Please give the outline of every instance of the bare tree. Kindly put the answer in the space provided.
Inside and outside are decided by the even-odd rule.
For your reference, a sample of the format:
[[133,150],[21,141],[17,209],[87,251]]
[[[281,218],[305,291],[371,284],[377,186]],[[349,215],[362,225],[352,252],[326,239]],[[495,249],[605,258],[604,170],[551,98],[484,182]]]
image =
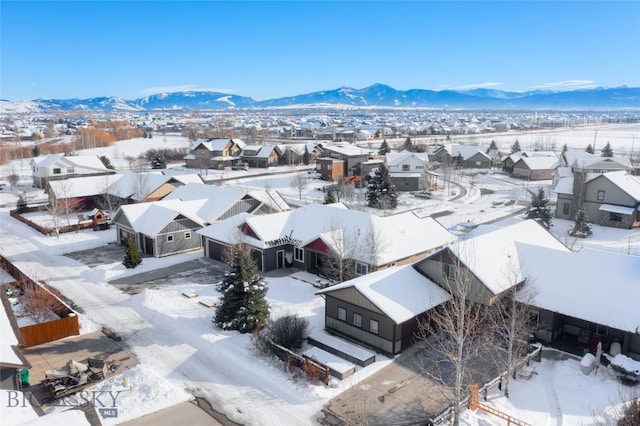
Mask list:
[[325,242],[329,247],[330,252],[324,257],[322,267],[322,273],[331,279],[340,282],[347,280],[355,276],[355,257],[360,248],[360,231],[356,230],[348,230],[341,227],[337,219],[334,218],[331,222],[329,231],[322,234]]
[[303,191],[308,187],[308,183],[306,177],[303,173],[298,173],[293,176],[290,181],[290,184],[292,188],[298,191],[300,200],[302,199],[301,197],[302,191]]
[[389,246],[391,242],[383,233],[381,228],[373,223],[372,222],[364,234],[362,244],[362,251],[367,254],[369,264],[372,269],[377,267],[379,263],[379,257]]
[[111,215],[119,208],[122,203],[122,199],[118,196],[111,193],[110,191],[110,187],[113,182],[115,182],[115,178],[110,175],[104,175],[100,180],[99,184],[99,188],[100,194],[96,198],[96,205],[101,209],[107,212]]
[[417,336],[421,341],[424,355],[418,358],[419,368],[440,385],[438,395],[448,400],[453,406],[452,424],[458,426],[460,421],[460,407],[470,385],[480,380],[476,363],[480,363],[489,345],[487,321],[489,308],[473,301],[477,298],[477,290],[474,284],[474,276],[458,258],[454,257],[451,261],[444,258],[443,268],[440,282],[442,287],[450,293],[452,299],[431,310],[428,320],[420,320]]
[[63,180],[57,181],[56,182],[58,188],[57,193],[53,196],[59,201],[57,201],[60,206],[61,213],[64,214],[67,222],[67,226],[71,226],[71,215],[78,210],[78,207],[73,196],[73,184],[71,180],[67,179]]
[[530,303],[536,295],[533,283],[520,277],[518,266],[512,263],[508,265],[507,275],[511,288],[504,292],[500,300],[492,305],[491,314],[491,324],[495,334],[496,342],[506,350],[506,359],[502,360],[498,357],[494,358],[505,368],[507,373],[504,383],[504,394],[508,399],[510,390],[510,379],[516,377],[516,368],[519,362],[529,352],[529,334],[533,324],[532,318],[535,312]]
[[40,287],[24,286],[23,289],[21,298],[21,304],[23,307],[25,315],[32,319],[37,324],[43,323],[53,319],[56,319],[54,310],[60,305],[59,300],[51,292],[44,288]]

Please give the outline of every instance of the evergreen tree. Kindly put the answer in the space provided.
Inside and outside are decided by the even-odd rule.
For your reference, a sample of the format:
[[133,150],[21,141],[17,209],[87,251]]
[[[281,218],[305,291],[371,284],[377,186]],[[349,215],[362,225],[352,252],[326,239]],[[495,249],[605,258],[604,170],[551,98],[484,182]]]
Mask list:
[[153,137],[151,132],[148,133],[148,138],[151,139]]
[[395,187],[391,182],[390,176],[387,168],[383,163],[382,165],[376,169],[373,177],[369,179],[366,197],[369,207],[379,208],[380,209],[389,208],[393,209],[397,207],[397,195]]
[[590,144],[589,144],[586,149],[586,152],[592,154],[594,154],[594,149],[592,145]]
[[516,139],[515,143],[512,145],[511,152],[512,154],[521,151],[521,148],[518,140]]
[[572,236],[585,237],[592,234],[591,227],[587,222],[587,218],[585,213],[583,209],[579,209],[576,214],[575,221],[573,226],[568,233]]
[[607,158],[613,157],[614,154],[609,141],[607,143],[601,151],[602,155],[602,157],[609,157]]
[[21,193],[18,198],[16,205],[17,210],[20,212],[27,208],[27,201],[25,195],[22,193]]
[[305,149],[303,154],[302,159],[304,165],[309,165],[310,163],[310,153],[309,153],[307,145],[305,145]]
[[564,154],[568,151],[568,147],[566,143],[563,146],[561,154],[564,158]]
[[267,290],[266,284],[261,276],[257,272],[257,267],[247,248],[242,245],[236,245],[231,249],[230,270],[226,279],[218,285],[218,290],[222,295],[222,302],[218,307],[214,317],[214,323],[225,330],[237,330],[243,333],[252,332],[264,324],[268,318],[270,309],[265,297]]
[[35,145],[32,149],[32,157],[38,157],[41,153],[40,149],[38,145]]
[[390,152],[390,149],[386,139],[384,139],[379,148],[378,155],[381,156],[385,156],[386,154],[386,153]]
[[142,261],[141,255],[137,248],[133,235],[129,235],[128,238],[127,244],[125,248],[125,254],[124,259],[122,263],[126,268],[131,269],[137,267]]
[[403,145],[403,149],[408,151],[412,151],[413,149],[413,144],[410,137],[407,137]]
[[329,188],[329,189],[326,190],[325,196],[323,202],[323,204],[331,204],[336,203],[336,200],[335,195],[333,190]]
[[115,170],[115,169],[111,162],[109,158],[103,155],[104,156],[100,156],[99,158],[102,163],[106,168],[111,170]]
[[163,155],[154,155],[151,159],[151,165],[152,169],[166,169],[167,167],[167,162]]
[[492,140],[489,147],[486,152],[486,154],[487,154],[493,150],[496,151],[498,150],[497,143],[496,145],[495,140]]
[[527,209],[526,219],[534,219],[547,229],[549,229],[552,225],[551,221],[552,217],[549,205],[549,199],[547,198],[543,188],[539,188],[538,193],[532,193],[529,207]]

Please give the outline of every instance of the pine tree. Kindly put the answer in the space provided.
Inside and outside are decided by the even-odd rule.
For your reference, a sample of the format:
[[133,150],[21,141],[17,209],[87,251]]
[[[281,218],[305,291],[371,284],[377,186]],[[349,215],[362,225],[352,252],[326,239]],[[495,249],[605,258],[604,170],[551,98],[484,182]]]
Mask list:
[[573,226],[568,233],[572,236],[583,237],[593,234],[590,226],[587,222],[587,218],[585,213],[583,209],[579,209],[576,214],[575,221]]
[[386,153],[390,152],[390,149],[386,139],[384,139],[379,148],[378,155],[381,156],[385,156],[386,154]]
[[552,218],[550,209],[548,204],[549,200],[546,196],[543,188],[539,188],[538,193],[532,193],[530,204],[527,210],[526,219],[534,219],[547,229],[549,229],[552,225],[551,220]]
[[167,167],[167,163],[165,158],[161,155],[154,155],[151,159],[151,165],[152,169],[166,169]]
[[413,149],[413,144],[410,137],[407,137],[403,145],[403,149],[408,151],[412,151]]
[[387,168],[383,163],[381,166],[376,169],[373,177],[369,179],[366,197],[369,207],[382,209],[389,208],[393,209],[397,207],[397,195],[395,187],[391,182],[390,176]]
[[310,163],[310,154],[308,150],[308,148],[305,144],[305,148],[302,159],[304,165],[309,165]]
[[113,170],[115,169],[111,162],[109,158],[103,155],[104,156],[100,156],[99,158],[102,163],[107,169]]
[[38,157],[41,153],[40,149],[38,145],[35,145],[32,149],[32,157]]
[[592,145],[590,144],[589,144],[586,149],[586,152],[592,154],[594,154],[594,149]]
[[133,235],[129,235],[128,238],[127,244],[125,248],[125,254],[124,259],[122,263],[126,268],[131,269],[137,267],[142,261],[141,255],[137,248]]
[[497,145],[495,141],[496,140],[492,140],[489,147],[486,152],[487,154],[493,150],[493,151],[497,151],[498,149]]
[[614,156],[614,153],[611,147],[610,142],[607,142],[607,143],[601,151],[602,155],[602,157],[605,157],[610,158]]
[[332,189],[327,189],[325,195],[323,202],[323,204],[331,204],[336,203],[336,200],[334,192]]
[[568,147],[566,143],[563,146],[561,154],[564,158],[564,154],[568,151]]
[[516,139],[515,143],[512,145],[511,152],[512,154],[521,151],[521,148],[518,140]]
[[263,279],[257,272],[257,267],[248,249],[242,245],[236,245],[232,249],[229,275],[218,287],[218,291],[222,294],[222,300],[214,316],[214,323],[225,330],[237,330],[243,333],[252,332],[265,324],[269,316],[270,307],[265,299],[267,287]]
[[27,201],[25,195],[21,193],[18,198],[18,199],[16,203],[16,207],[19,212],[21,212],[25,209],[27,208]]

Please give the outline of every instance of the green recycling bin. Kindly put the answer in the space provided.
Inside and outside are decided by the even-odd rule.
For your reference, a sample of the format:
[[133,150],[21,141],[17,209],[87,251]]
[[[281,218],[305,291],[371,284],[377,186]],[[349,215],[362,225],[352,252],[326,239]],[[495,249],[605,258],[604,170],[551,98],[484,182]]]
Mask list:
[[20,378],[22,387],[26,387],[30,386],[29,377],[29,370],[27,369],[22,369],[20,372]]

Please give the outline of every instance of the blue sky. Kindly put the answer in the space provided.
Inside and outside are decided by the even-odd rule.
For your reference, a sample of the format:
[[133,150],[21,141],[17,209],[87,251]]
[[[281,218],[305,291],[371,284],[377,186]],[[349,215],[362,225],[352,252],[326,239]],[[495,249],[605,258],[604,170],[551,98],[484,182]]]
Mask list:
[[345,86],[362,88],[378,82],[403,90],[417,88],[434,90],[481,87],[518,91],[539,88],[566,90],[572,88],[627,85],[640,88],[640,2],[542,1],[449,2],[315,1],[300,2],[122,1],[39,2],[2,0],[0,5],[1,33],[0,98],[12,100],[43,98],[86,98],[106,95],[132,99],[166,91],[191,90],[214,90],[262,99],[289,96]]

